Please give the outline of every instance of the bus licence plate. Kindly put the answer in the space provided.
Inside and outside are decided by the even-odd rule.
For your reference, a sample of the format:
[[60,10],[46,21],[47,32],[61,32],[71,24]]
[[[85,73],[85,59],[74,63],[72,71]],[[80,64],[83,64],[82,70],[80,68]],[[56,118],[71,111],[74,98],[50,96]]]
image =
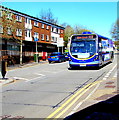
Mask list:
[[80,64],[80,67],[86,67],[86,64]]

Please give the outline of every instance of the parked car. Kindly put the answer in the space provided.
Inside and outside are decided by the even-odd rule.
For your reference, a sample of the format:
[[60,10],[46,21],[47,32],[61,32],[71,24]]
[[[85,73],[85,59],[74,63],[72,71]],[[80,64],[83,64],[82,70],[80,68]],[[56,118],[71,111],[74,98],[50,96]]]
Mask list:
[[52,52],[50,56],[48,56],[48,59],[49,63],[54,62],[61,62],[66,61],[65,55],[60,52],[53,52],[53,54]]

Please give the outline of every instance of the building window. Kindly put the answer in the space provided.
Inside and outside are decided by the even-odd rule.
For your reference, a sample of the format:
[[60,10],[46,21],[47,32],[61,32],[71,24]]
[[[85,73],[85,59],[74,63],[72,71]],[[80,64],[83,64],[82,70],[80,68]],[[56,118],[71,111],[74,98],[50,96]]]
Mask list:
[[58,33],[58,28],[56,28],[56,33]]
[[25,33],[25,37],[31,37],[31,30],[30,29],[26,29]]
[[31,20],[28,18],[26,18],[25,21],[26,22],[24,23],[31,24]]
[[39,33],[35,32],[34,33],[34,38],[39,38]]
[[47,31],[49,28],[48,24],[46,27]]
[[44,24],[42,24],[41,28],[44,28]]
[[0,25],[0,33],[3,33],[3,27],[4,26]]
[[22,22],[22,17],[17,15],[16,18],[16,19],[18,22]]
[[25,18],[25,23],[27,23],[27,18]]
[[34,21],[34,26],[38,27],[38,22]]
[[56,28],[55,29],[54,27],[53,32],[56,32]]
[[54,27],[51,27],[51,31],[53,32]]
[[21,29],[17,29],[16,32],[16,36],[22,36],[22,30]]
[[53,42],[54,41],[54,37],[51,37],[51,41]]
[[60,33],[60,29],[58,29],[58,33]]
[[63,33],[63,30],[61,30],[61,33]]
[[57,28],[53,27],[52,26],[51,31],[56,33],[57,32]]
[[52,42],[57,43],[57,37],[54,37],[54,41]]
[[25,37],[27,37],[27,30],[25,30]]
[[55,43],[57,43],[57,37],[52,37],[51,41]]
[[12,19],[12,13],[7,13],[7,17],[8,19]]
[[12,35],[12,31],[10,27],[8,27],[7,32],[8,35]]
[[41,34],[41,40],[44,40],[44,34]]
[[49,41],[49,35],[46,35],[46,41]]

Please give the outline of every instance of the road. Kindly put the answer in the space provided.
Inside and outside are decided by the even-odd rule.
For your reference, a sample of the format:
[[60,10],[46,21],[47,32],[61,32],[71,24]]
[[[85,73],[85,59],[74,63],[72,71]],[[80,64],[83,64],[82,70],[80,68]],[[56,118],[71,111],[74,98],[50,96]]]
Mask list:
[[[72,98],[73,100],[73,95],[75,95],[79,90],[80,97],[84,94],[80,93],[80,92],[86,85],[90,85],[91,82],[103,80],[105,76],[109,71],[109,70],[114,69],[108,77],[111,77],[116,74],[117,70],[115,66],[117,65],[117,61],[116,56],[118,55],[115,55],[115,57],[114,62],[107,65],[98,70],[96,69],[83,69],[69,70],[67,69],[68,63],[68,62],[59,63],[36,65],[34,66],[21,68],[8,71],[7,76],[7,77],[11,79],[15,79],[15,82],[3,86],[2,89],[2,103],[1,101],[2,107],[2,115],[9,115],[12,117],[18,116],[22,116],[26,118],[47,118],[48,116],[53,117],[53,113],[58,115],[58,107],[61,111],[62,107],[63,109],[62,105],[66,105]],[[63,116],[64,112],[63,114],[59,115],[59,117],[64,117],[67,115]]]

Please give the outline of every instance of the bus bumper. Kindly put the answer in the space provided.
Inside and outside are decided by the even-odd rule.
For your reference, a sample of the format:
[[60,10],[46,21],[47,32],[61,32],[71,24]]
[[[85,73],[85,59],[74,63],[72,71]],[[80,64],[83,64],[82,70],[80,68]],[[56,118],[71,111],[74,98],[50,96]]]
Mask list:
[[70,61],[69,62],[69,66],[72,67],[92,67],[90,66],[94,67],[92,66],[97,67],[100,65],[99,61],[95,61],[86,63],[78,63]]

